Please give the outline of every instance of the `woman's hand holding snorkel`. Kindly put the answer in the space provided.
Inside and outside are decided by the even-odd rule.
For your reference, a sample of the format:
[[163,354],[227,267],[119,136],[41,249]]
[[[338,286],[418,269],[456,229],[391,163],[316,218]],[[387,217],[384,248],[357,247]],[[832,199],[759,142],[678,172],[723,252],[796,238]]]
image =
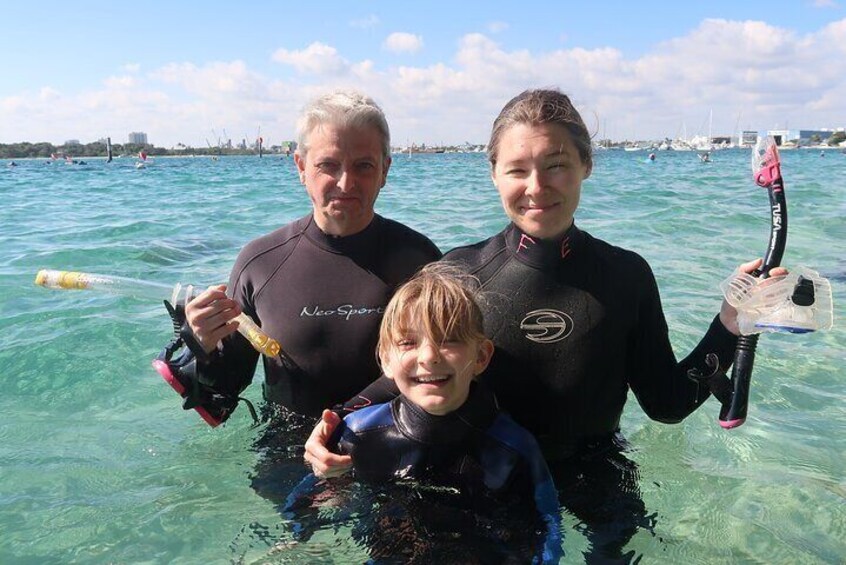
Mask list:
[[[731,306],[724,298],[722,302],[721,309],[719,314],[720,320],[724,327],[733,334],[738,336],[741,335],[737,318],[738,312],[735,307]],[[751,274],[755,271],[760,268],[764,260],[760,258],[746,263],[739,266],[739,270],[744,273]],[[770,275],[774,277],[788,274],[788,269],[781,267],[775,267],[770,271]]]

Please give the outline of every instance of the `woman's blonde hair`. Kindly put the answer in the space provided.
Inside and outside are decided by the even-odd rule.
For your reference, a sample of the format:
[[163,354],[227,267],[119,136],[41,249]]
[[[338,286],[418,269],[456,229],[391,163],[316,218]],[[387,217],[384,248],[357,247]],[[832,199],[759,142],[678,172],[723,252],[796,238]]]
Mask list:
[[408,333],[412,325],[419,324],[426,337],[434,343],[441,343],[447,340],[467,343],[484,340],[483,316],[477,301],[480,295],[478,279],[464,273],[454,265],[441,261],[424,266],[417,274],[399,288],[388,304],[380,328],[377,355],[383,363],[396,344],[396,339]]

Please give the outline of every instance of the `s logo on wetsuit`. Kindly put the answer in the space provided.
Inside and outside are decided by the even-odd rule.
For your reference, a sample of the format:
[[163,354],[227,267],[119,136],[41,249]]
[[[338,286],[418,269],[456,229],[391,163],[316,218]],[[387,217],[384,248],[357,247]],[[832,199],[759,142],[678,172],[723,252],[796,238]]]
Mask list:
[[526,338],[532,341],[543,344],[556,342],[565,339],[572,332],[574,325],[572,318],[567,314],[557,310],[547,309],[539,309],[528,313],[520,323],[520,329],[523,330]]

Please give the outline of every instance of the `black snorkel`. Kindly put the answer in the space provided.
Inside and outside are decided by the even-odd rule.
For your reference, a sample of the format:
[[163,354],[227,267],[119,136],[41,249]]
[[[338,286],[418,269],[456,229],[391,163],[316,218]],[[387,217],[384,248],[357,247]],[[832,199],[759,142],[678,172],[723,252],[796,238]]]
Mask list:
[[[760,267],[749,274],[737,272],[729,278],[725,296],[727,301],[738,310],[738,326],[741,332],[736,345],[731,380],[727,377],[721,368],[718,356],[714,353],[709,353],[704,362],[713,371],[706,375],[696,368],[689,370],[687,374],[690,379],[707,386],[721,404],[718,421],[723,428],[730,429],[742,425],[747,417],[749,392],[759,329],[753,326],[752,331],[743,331],[740,309],[744,300],[764,279],[768,279],[772,269],[779,266],[786,246],[787,230],[787,210],[778,152],[774,139],[769,137],[759,141],[753,152],[752,163],[753,174],[756,184],[768,190],[771,215],[771,228],[767,251]],[[810,296],[806,298],[803,285],[799,284],[794,292],[799,302],[814,303],[812,280]],[[779,325],[779,330],[794,331],[799,329]]]
[[[766,189],[770,199],[770,237],[763,264],[751,275],[763,279],[768,278],[772,269],[779,266],[787,243],[787,201],[784,195],[784,181],[781,176],[781,165],[775,141],[772,137],[760,140],[752,155],[752,171],[757,185]],[[755,349],[758,344],[758,334],[739,336],[734,354],[734,365],[731,372],[732,393],[728,403],[724,403],[720,411],[720,425],[727,429],[735,428],[745,422],[749,403],[749,386],[752,379],[752,368],[755,362]]]
[[[772,269],[779,266],[786,246],[788,221],[786,201],[778,151],[775,141],[772,137],[760,140],[753,153],[753,173],[756,184],[767,189],[769,198],[771,215],[771,226],[768,247],[761,267],[750,274],[761,279],[767,279]],[[758,334],[740,336],[737,342],[731,378],[731,395],[727,398],[721,399],[722,405],[719,416],[719,424],[727,430],[744,424],[747,414],[750,385],[758,339]]]

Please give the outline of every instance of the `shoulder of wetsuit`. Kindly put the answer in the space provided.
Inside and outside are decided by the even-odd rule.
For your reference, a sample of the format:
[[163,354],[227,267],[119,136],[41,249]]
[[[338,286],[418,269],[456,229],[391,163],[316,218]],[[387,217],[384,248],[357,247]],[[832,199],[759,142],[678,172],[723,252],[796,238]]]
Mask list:
[[390,402],[400,394],[394,380],[381,376],[369,385],[357,395],[343,404],[335,405],[331,410],[337,414],[342,419],[351,413],[369,406]]
[[202,380],[199,372],[197,349],[209,358],[194,339],[193,347],[187,345],[186,335],[193,336],[185,323],[183,308],[175,307],[165,300],[165,305],[172,319],[174,328],[174,336],[153,362],[153,366],[163,378],[183,399],[183,410],[194,409],[210,426],[215,427],[226,421],[234,411],[239,401],[243,401],[247,404],[254,421],[259,422],[253,406],[248,400],[235,395],[218,390],[212,385]]

